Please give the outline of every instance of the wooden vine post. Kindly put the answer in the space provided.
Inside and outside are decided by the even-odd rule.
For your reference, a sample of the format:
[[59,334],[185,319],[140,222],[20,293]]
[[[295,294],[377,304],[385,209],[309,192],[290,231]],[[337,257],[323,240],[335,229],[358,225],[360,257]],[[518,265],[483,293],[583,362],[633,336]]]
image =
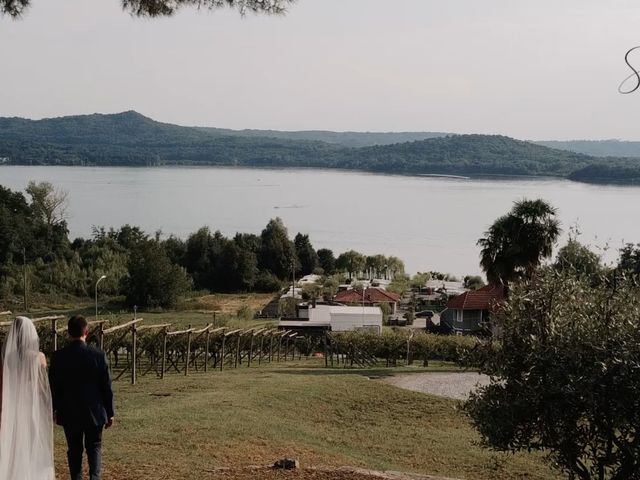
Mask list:
[[53,318],[51,321],[52,333],[52,348],[54,352],[58,350],[58,346],[57,325],[57,318]]
[[237,337],[236,347],[234,368],[237,368],[240,358],[240,346],[242,334],[242,332],[238,332]]
[[99,346],[100,350],[104,351],[104,325],[101,321],[98,327],[98,332]]
[[136,384],[137,366],[137,328],[136,323],[131,325],[132,339],[132,357],[131,380],[131,384],[134,385]]
[[164,380],[164,376],[166,368],[167,345],[168,329],[168,327],[164,327],[162,332],[163,338],[163,346],[161,364],[161,369],[160,378]]
[[260,337],[260,349],[258,359],[258,364],[261,365],[264,349],[264,341],[265,335],[269,332],[265,331],[264,331]]
[[251,367],[252,358],[253,354],[254,339],[255,333],[252,331],[249,332],[250,336],[250,346],[248,360],[248,367]]
[[187,334],[187,347],[185,359],[185,376],[188,376],[190,359],[191,353],[191,346],[192,330],[191,324],[189,324]]
[[270,337],[269,356],[269,363],[271,363],[273,358],[273,354],[274,338],[274,332],[271,332]]
[[[130,332],[132,333],[132,353],[129,366],[131,367],[131,383],[135,385],[136,377],[136,365],[137,357],[136,353],[137,347],[137,324],[144,320],[141,318],[137,318],[129,322],[102,330],[101,331],[103,335],[126,329],[123,338]],[[120,373],[116,380],[125,373],[128,367]]]
[[275,361],[280,362],[280,358],[282,343],[282,335],[279,335],[278,338],[278,343],[277,360]]
[[284,354],[284,360],[286,363],[287,359],[289,350],[289,346],[290,336],[288,335],[286,335],[285,349]]
[[205,333],[205,355],[204,370],[205,374],[208,371],[209,355],[210,331],[208,327]]
[[222,338],[219,366],[219,370],[221,371],[223,370],[223,366],[225,354],[226,332]]

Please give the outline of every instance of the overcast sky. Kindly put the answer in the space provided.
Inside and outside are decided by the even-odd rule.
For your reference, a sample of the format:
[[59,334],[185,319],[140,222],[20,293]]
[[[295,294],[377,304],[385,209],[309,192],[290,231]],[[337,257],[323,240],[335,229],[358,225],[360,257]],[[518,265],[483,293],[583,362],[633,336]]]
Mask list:
[[[133,109],[158,120],[187,125],[295,130],[314,129],[373,131],[443,131],[465,133],[497,133],[528,139],[617,138],[640,140],[640,95],[619,95],[616,87],[630,73],[623,60],[626,50],[640,44],[640,1],[631,0],[298,0],[285,17],[245,17],[229,10],[205,12],[184,11],[171,19],[136,19],[121,11],[118,0],[35,0],[24,19],[16,21],[0,17],[0,116],[46,117],[97,112],[109,113]],[[640,67],[640,51],[635,62]]]

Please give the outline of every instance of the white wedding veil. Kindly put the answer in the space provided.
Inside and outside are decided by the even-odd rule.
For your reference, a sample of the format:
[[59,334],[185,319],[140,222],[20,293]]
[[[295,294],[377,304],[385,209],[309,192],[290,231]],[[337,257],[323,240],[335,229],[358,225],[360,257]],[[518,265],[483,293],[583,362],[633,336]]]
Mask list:
[[0,480],[54,480],[53,451],[53,425],[51,395],[46,369],[40,356],[38,334],[32,321],[25,317],[17,317],[12,323],[2,351],[2,397],[0,421]]

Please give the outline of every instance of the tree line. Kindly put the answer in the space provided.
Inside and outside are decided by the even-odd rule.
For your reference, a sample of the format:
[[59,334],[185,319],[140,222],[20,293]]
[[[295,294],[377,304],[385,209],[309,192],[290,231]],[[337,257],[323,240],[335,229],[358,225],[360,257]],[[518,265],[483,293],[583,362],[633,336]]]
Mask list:
[[231,237],[204,227],[182,239],[172,235],[164,238],[160,232],[151,235],[135,226],[125,225],[117,229],[94,228],[91,238],[69,239],[65,214],[66,194],[47,182],[37,183],[31,182],[26,190],[28,198],[22,193],[0,186],[0,292],[5,299],[25,291],[78,296],[92,296],[96,279],[106,276],[100,285],[101,292],[112,295],[124,295],[129,305],[171,307],[176,305],[180,297],[191,290],[217,292],[276,292],[295,278],[314,273],[325,276],[337,275],[352,278],[360,276],[391,278],[404,273],[404,264],[397,256],[367,255],[351,250],[336,256],[332,250],[324,248],[316,250],[307,234],[299,233],[292,239],[280,218],[271,219],[260,234],[238,233]]
[[577,181],[620,182],[634,182],[640,179],[640,166],[636,159],[598,158],[496,135],[447,135],[415,141],[405,141],[401,136],[396,144],[353,147],[326,141],[311,140],[330,138],[319,135],[309,137],[283,132],[237,132],[230,130],[190,127],[160,123],[135,112],[124,112],[119,114],[74,116],[34,121],[18,118],[0,118],[0,162],[12,164],[45,165],[149,166],[166,165],[214,165],[219,166],[327,168],[414,175],[427,174],[484,175],[538,175],[568,177]]

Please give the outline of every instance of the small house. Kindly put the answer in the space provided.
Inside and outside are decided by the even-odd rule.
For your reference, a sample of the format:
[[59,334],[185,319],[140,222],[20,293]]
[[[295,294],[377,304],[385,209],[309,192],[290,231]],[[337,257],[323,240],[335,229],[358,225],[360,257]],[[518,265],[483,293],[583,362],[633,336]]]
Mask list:
[[282,318],[277,328],[303,333],[317,334],[326,331],[338,332],[358,330],[368,330],[379,334],[382,329],[382,310],[378,307],[363,307],[317,304],[304,304],[298,306],[296,318]]
[[379,306],[384,303],[388,304],[390,308],[390,313],[394,316],[397,312],[397,304],[401,299],[400,295],[385,290],[381,288],[373,287],[368,288],[353,288],[349,290],[338,292],[334,298],[334,301],[343,304],[353,306]]
[[477,290],[465,292],[450,299],[447,304],[447,308],[440,314],[440,323],[453,333],[460,334],[478,334],[487,333],[487,325],[489,325],[491,315],[495,312],[495,308],[504,300],[505,296],[504,285],[488,285]]

